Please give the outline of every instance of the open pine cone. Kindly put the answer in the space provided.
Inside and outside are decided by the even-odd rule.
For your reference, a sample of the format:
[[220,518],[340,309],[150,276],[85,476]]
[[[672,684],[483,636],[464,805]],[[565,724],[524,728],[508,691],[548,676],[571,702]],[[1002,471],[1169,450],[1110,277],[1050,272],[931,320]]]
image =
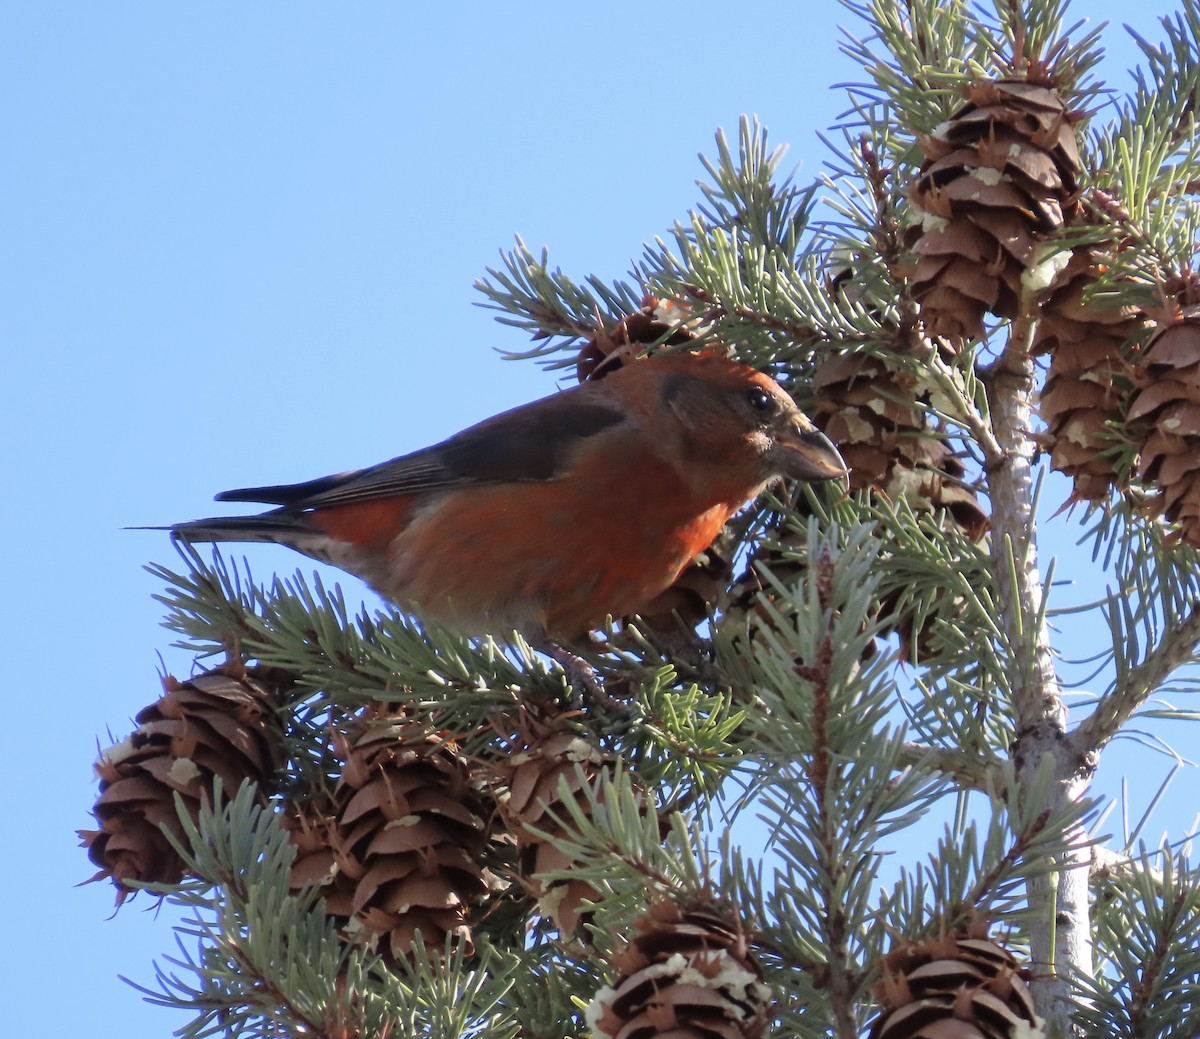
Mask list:
[[665,901],[653,907],[640,921],[628,945],[612,961],[619,974],[613,985],[598,991],[586,1015],[595,1039],[632,1039],[758,1039],[765,1031],[772,996],[739,928],[712,907],[685,911]]
[[931,134],[917,139],[925,160],[909,193],[914,216],[907,238],[918,260],[911,282],[912,297],[919,303],[926,333],[953,341],[982,337],[985,314],[1015,318],[1022,293],[1022,275],[1034,264],[1038,244],[1064,225],[1064,206],[1076,189],[1080,166],[1073,116],[1053,89],[1027,82],[1001,80],[971,84],[966,90],[967,101]]
[[294,893],[314,886],[325,901],[325,914],[333,919],[340,931],[347,926],[354,912],[353,903],[355,887],[349,876],[341,867],[340,845],[337,836],[336,812],[331,797],[324,797],[306,801],[288,801],[280,822],[288,832],[296,851],[290,878],[290,888]]
[[[487,875],[480,859],[488,838],[488,806],[475,785],[467,762],[451,741],[427,730],[423,723],[375,709],[366,712],[345,744],[343,772],[332,795],[336,813],[335,862],[340,878],[334,891],[353,887],[346,937],[376,945],[388,957],[401,961],[411,953],[417,931],[427,947],[441,948],[448,933],[469,944],[468,909],[487,892]],[[332,914],[341,901],[326,906]]]
[[1052,468],[1073,478],[1075,500],[1105,500],[1119,477],[1109,451],[1114,445],[1112,427],[1124,423],[1133,387],[1129,343],[1145,328],[1145,319],[1131,306],[1103,306],[1088,294],[1105,268],[1105,257],[1093,247],[1076,248],[1044,300],[1032,351],[1049,356],[1049,365],[1039,403],[1039,412],[1046,425]]
[[600,322],[592,337],[581,349],[576,361],[576,373],[580,382],[603,378],[608,372],[634,360],[647,346],[656,345],[674,346],[692,341],[696,336],[689,324],[689,316],[685,308],[678,302],[648,294],[643,300],[641,309],[622,318],[610,333]]
[[946,511],[957,526],[972,540],[979,540],[988,530],[989,521],[974,492],[962,482],[967,471],[948,443],[931,424],[919,379],[900,365],[866,353],[848,352],[826,356],[818,362],[812,381],[815,398],[814,422],[837,444],[850,472],[850,490],[875,489],[894,501],[904,500],[916,511]]
[[837,446],[849,470],[851,490],[883,486],[904,454],[906,443],[923,434],[926,425],[924,413],[917,401],[917,380],[912,374],[875,356],[856,352],[845,352],[820,358],[811,381],[816,401],[813,420]]
[[518,869],[522,883],[537,897],[542,914],[552,920],[564,938],[572,938],[585,911],[582,902],[599,897],[591,882],[579,879],[549,878],[543,874],[570,869],[576,862],[541,834],[560,835],[564,829],[557,819],[571,817],[565,799],[570,798],[577,809],[587,813],[591,807],[584,789],[604,770],[614,769],[616,761],[581,733],[526,715],[509,755],[493,767],[504,792],[498,799],[499,812],[517,843]]
[[877,987],[883,1006],[871,1029],[869,1039],[1031,1039],[1042,1034],[1027,982],[1028,972],[1021,969],[1010,952],[985,936],[945,936],[892,951],[883,960],[884,975]]
[[95,765],[100,781],[100,794],[93,809],[99,829],[79,831],[90,858],[100,869],[93,879],[111,876],[118,889],[118,903],[132,891],[127,882],[179,883],[184,877],[184,864],[163,833],[163,827],[181,842],[184,838],[173,798],[178,792],[194,822],[202,804],[212,804],[215,778],[221,778],[224,799],[232,797],[245,780],[257,784],[260,803],[266,804],[284,755],[282,736],[276,721],[276,710],[291,682],[290,676],[274,669],[230,666],[199,675],[183,684],[170,677],[163,679],[164,696],[137,714],[138,728],[124,741],[102,752]]
[[1136,377],[1138,389],[1129,406],[1128,421],[1140,424],[1146,431],[1138,468],[1138,477],[1159,489],[1161,497],[1158,504],[1168,522],[1178,523],[1179,538],[1200,548],[1200,307],[1191,307],[1178,322],[1161,326],[1146,346]]

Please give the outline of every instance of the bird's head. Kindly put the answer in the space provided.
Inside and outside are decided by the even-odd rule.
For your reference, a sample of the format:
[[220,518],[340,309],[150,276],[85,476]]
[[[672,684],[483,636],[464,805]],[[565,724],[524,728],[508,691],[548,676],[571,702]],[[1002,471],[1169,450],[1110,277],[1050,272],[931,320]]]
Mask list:
[[718,465],[739,465],[757,469],[755,483],[764,484],[781,477],[812,482],[847,477],[846,465],[834,444],[808,419],[782,387],[766,374],[720,356],[676,354],[655,359],[665,364],[659,387],[662,402],[686,434],[690,452],[702,465],[706,460]]

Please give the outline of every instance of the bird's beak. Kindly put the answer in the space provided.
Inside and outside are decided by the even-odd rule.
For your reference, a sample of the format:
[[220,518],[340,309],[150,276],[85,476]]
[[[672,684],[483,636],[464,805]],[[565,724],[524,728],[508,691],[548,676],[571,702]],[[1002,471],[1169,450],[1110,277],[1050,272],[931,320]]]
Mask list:
[[786,477],[812,482],[838,478],[846,480],[848,468],[834,444],[802,415],[796,415],[781,429],[777,431],[770,457],[780,474]]

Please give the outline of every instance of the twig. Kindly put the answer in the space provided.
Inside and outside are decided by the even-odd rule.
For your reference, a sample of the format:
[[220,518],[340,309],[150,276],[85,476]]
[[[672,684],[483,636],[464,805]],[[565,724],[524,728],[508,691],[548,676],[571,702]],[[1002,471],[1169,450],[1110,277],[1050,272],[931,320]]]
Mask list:
[[[822,871],[830,886],[822,893],[825,903],[825,937],[829,951],[828,971],[823,980],[831,998],[834,1017],[832,1033],[840,1039],[851,1039],[859,1033],[853,1011],[854,999],[859,982],[855,960],[849,948],[852,929],[845,904],[838,898],[838,877],[848,869],[834,835],[839,831],[839,821],[831,816],[830,785],[837,783],[837,768],[828,744],[830,681],[834,651],[831,635],[827,632],[811,665],[797,666],[796,672],[814,685],[814,708],[812,721],[814,750],[811,760],[806,763],[807,780],[812,790],[821,824],[816,853],[822,861]],[[834,563],[827,548],[814,561],[818,592],[822,610],[827,609],[832,587]]]
[[1122,853],[1100,846],[1093,846],[1090,873],[1093,882],[1113,877],[1131,881],[1136,875],[1148,875],[1157,887],[1162,887],[1164,878],[1161,870],[1148,867],[1142,862]]
[[961,409],[960,421],[970,432],[981,453],[985,470],[990,471],[1004,462],[1004,452],[994,433],[990,423],[964,391],[952,368],[941,356],[936,346],[927,342],[928,354],[924,359],[930,374],[940,387]]
[[996,788],[995,776],[996,766],[978,755],[944,748],[936,748],[910,741],[903,744],[898,762],[904,766],[922,766],[952,776],[962,787],[985,792]]
[[1094,757],[1153,694],[1173,671],[1193,658],[1200,643],[1200,602],[1195,602],[1187,615],[1164,635],[1139,664],[1129,669],[1123,681],[1112,690],[1099,698],[1093,711],[1071,734],[1070,739],[1077,756],[1081,758]]

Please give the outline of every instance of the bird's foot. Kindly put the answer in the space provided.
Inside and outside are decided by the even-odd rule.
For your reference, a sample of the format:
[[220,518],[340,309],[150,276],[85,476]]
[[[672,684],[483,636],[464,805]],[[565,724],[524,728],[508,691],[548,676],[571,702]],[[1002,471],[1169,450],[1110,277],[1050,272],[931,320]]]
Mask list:
[[537,647],[561,665],[565,670],[571,689],[571,708],[579,709],[590,703],[599,706],[616,715],[627,718],[631,712],[628,704],[612,696],[606,691],[604,682],[595,669],[587,660],[558,643],[546,641]]

